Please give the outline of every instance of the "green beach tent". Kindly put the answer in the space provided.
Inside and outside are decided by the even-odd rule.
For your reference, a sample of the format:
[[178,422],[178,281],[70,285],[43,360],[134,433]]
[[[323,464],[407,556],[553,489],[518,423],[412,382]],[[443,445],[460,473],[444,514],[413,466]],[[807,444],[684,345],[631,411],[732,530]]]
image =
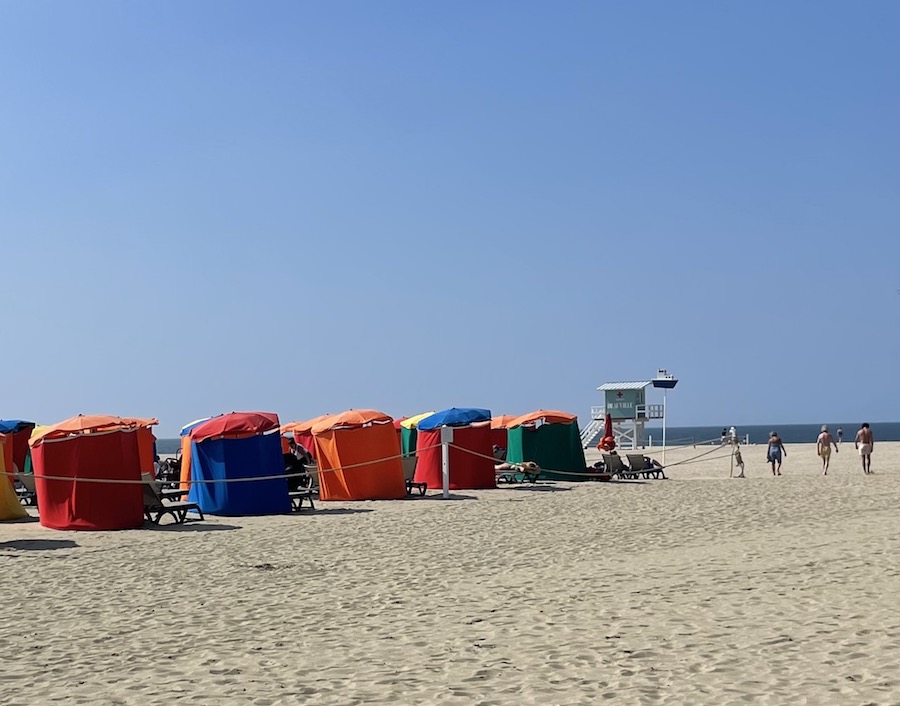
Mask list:
[[428,412],[423,413],[401,420],[400,424],[401,444],[401,451],[404,456],[413,456],[416,454],[417,430],[418,422],[436,413],[433,410]]
[[[508,423],[507,462],[512,463],[535,461],[542,469],[540,477],[544,479],[576,481],[588,480],[585,459],[576,416],[568,413],[554,410],[539,410],[521,416]],[[564,471],[575,472],[568,474]]]

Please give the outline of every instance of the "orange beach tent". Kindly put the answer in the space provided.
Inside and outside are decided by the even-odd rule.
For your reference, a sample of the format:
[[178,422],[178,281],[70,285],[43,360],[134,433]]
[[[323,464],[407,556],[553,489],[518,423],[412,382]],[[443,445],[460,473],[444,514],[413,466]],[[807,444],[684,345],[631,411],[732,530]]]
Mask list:
[[350,410],[336,415],[329,415],[312,425],[311,430],[315,443],[319,472],[320,496],[321,500],[357,500],[400,499],[406,496],[405,479],[400,454],[400,444],[391,416],[376,410]]

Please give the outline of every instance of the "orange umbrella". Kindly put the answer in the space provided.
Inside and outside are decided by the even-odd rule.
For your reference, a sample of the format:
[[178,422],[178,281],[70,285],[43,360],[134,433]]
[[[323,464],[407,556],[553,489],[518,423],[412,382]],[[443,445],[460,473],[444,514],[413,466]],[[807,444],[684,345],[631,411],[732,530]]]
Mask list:
[[280,429],[282,433],[309,433],[314,425],[334,415],[328,414],[324,414],[305,421],[297,421],[283,424]]
[[532,424],[540,420],[548,424],[558,423],[565,424],[569,424],[577,421],[577,416],[566,412],[555,410],[545,410],[541,409],[521,416],[514,419],[508,424],[508,428]]
[[492,417],[491,422],[491,429],[505,429],[509,427],[511,422],[517,418],[513,415],[500,415]]
[[369,409],[363,409],[361,410],[349,410],[336,415],[332,415],[320,421],[312,426],[312,430],[313,434],[318,434],[328,430],[340,427],[359,427],[371,424],[393,423],[393,417],[377,410]]
[[80,434],[133,429],[152,426],[158,424],[158,420],[154,418],[147,419],[137,418],[124,418],[107,415],[78,415],[51,426],[38,428],[29,440],[29,444],[33,447],[45,440],[57,439]]

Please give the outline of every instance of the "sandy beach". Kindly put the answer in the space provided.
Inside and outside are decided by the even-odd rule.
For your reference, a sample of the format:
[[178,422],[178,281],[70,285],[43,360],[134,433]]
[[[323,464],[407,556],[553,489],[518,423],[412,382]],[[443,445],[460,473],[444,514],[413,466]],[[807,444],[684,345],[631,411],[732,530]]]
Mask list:
[[852,444],[843,444],[828,477],[821,477],[814,444],[788,446],[782,477],[772,478],[761,446],[744,447],[747,479],[729,479],[729,458],[722,450],[704,447],[669,450],[669,464],[712,450],[703,462],[671,466],[668,481],[545,484],[460,493],[450,502],[434,496],[403,501],[319,504],[317,513],[255,518],[214,518],[181,526],[117,532],[75,533],[44,529],[35,521],[0,524],[0,560],[7,626],[0,650],[0,704],[329,704],[773,704],[900,704],[900,563],[900,443],[876,444],[872,476],[863,476]]

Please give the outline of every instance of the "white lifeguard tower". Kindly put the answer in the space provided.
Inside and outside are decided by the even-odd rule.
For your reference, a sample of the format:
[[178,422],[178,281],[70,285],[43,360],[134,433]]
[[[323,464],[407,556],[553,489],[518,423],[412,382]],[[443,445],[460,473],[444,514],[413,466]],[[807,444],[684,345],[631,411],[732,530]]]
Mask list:
[[646,445],[645,425],[647,420],[664,419],[664,404],[647,404],[645,390],[654,384],[653,380],[605,383],[596,389],[603,393],[605,404],[591,407],[591,421],[581,433],[583,448],[594,446],[603,432],[606,414],[610,413],[613,429],[613,434],[618,448],[635,450]]

